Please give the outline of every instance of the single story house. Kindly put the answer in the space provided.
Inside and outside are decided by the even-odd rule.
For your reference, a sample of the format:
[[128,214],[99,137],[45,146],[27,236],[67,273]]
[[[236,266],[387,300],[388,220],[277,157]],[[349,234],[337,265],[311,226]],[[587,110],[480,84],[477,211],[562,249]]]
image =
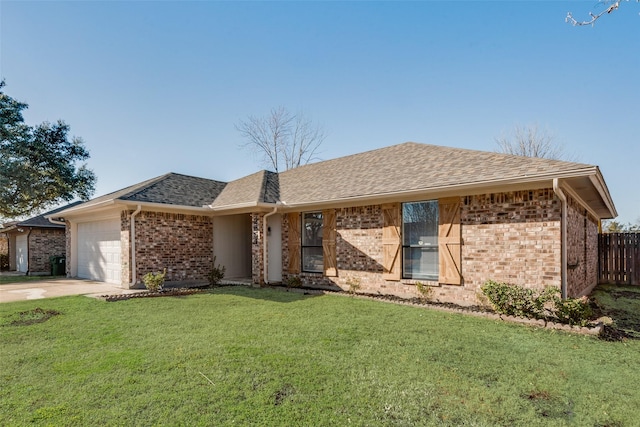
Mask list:
[[48,217],[54,218],[58,212],[72,207],[82,202],[75,202],[36,216],[23,221],[15,221],[5,224],[0,233],[4,235],[8,244],[9,270],[21,272],[30,275],[47,275],[51,273],[50,256],[65,256],[66,242],[65,223],[56,220],[50,221]]
[[480,285],[490,279],[536,288],[553,285],[570,297],[586,294],[597,284],[597,237],[600,221],[618,215],[599,167],[586,164],[414,143],[410,142],[307,165],[279,173],[264,170],[228,183],[170,173],[59,212],[67,222],[67,275],[117,283],[125,287],[137,286],[145,273],[166,268],[168,281],[205,281],[214,261],[226,267],[226,277],[249,280],[254,284],[285,283],[293,276],[300,278],[306,286],[335,289],[359,283],[361,292],[411,296],[418,296],[417,281],[433,287],[436,300],[461,304],[475,304]]

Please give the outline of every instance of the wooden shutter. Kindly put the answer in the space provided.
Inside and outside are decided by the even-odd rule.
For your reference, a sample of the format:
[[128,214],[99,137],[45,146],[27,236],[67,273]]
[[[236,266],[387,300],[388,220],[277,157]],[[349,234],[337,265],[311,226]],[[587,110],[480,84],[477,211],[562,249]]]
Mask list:
[[292,274],[299,274],[301,267],[301,222],[299,213],[288,213],[288,245],[289,259],[288,272]]
[[383,255],[383,278],[387,280],[401,280],[401,224],[400,203],[382,204],[383,224],[383,233],[382,237]]
[[462,284],[461,259],[461,234],[460,215],[461,201],[459,197],[439,199],[439,230],[438,234],[439,256],[439,282],[445,284],[453,284],[458,285]]
[[322,241],[323,249],[324,271],[325,276],[333,277],[337,276],[337,266],[336,243],[336,214],[335,210],[331,209],[322,211],[323,219],[323,232]]

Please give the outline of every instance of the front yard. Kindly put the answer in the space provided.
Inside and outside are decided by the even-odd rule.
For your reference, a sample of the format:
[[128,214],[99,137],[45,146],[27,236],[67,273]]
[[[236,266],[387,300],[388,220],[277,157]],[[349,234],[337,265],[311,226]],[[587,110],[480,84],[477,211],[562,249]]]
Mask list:
[[80,296],[0,304],[0,412],[3,425],[333,425],[616,426],[634,426],[640,417],[640,341],[607,342],[597,338],[535,328],[457,314],[332,295],[309,296],[266,289],[226,287],[191,296],[139,299],[109,303]]

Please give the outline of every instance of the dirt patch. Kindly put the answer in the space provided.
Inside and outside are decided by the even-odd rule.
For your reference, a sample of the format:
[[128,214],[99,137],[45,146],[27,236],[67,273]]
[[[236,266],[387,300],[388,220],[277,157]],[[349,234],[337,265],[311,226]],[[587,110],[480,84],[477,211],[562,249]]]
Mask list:
[[615,299],[623,298],[630,299],[636,299],[640,300],[640,292],[624,290],[614,290],[610,292],[611,297]]
[[39,308],[34,308],[34,309],[17,313],[9,318],[5,326],[26,326],[44,322],[48,320],[53,317],[61,314],[61,312],[54,310],[46,310]]

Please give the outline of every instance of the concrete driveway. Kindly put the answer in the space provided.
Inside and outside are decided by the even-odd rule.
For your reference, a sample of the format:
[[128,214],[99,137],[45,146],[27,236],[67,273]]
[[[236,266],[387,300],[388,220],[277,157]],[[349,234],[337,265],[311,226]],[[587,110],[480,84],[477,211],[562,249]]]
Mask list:
[[95,297],[106,295],[116,295],[140,292],[142,290],[130,289],[123,289],[116,285],[106,283],[80,279],[45,279],[41,280],[0,285],[0,303],[17,301],[30,300],[72,295],[85,295]]

